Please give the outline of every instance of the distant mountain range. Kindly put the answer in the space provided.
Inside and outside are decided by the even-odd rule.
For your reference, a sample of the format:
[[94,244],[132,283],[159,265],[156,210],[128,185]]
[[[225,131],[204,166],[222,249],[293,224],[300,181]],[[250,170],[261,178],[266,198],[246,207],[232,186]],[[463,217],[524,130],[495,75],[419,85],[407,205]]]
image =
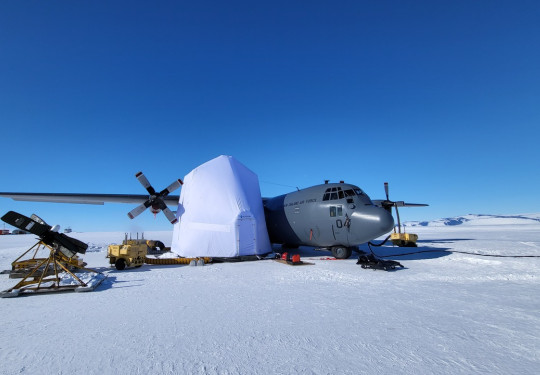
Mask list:
[[404,223],[404,226],[410,227],[419,226],[445,226],[468,225],[509,225],[532,224],[540,224],[540,213],[534,214],[502,215],[467,214],[469,215],[441,219],[430,221],[409,221]]

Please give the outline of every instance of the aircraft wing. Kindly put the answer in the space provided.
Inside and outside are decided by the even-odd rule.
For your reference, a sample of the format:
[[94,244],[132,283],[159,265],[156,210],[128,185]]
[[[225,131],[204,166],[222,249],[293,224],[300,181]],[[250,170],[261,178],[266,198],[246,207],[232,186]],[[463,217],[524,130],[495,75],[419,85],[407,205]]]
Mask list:
[[[115,194],[89,194],[67,193],[26,193],[4,192],[0,192],[0,197],[12,198],[13,200],[20,201],[45,202],[62,203],[88,204],[101,205],[108,202],[113,203],[143,203],[150,197],[147,195]],[[163,198],[166,204],[173,206],[177,205],[179,200],[179,196],[169,195]]]

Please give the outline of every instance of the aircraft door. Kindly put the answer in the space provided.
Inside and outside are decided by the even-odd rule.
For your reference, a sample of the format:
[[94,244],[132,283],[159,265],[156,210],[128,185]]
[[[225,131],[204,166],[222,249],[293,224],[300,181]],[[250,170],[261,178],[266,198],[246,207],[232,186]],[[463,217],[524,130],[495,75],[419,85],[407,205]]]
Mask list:
[[255,254],[257,249],[256,248],[257,241],[256,238],[256,224],[255,220],[252,216],[243,214],[239,216],[236,223],[237,237],[237,252],[239,256],[244,255],[248,255]]

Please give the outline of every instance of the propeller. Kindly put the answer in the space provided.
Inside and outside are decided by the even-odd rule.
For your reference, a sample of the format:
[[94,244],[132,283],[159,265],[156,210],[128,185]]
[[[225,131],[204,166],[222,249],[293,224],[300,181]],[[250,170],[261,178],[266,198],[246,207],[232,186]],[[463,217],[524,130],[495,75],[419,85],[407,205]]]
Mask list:
[[398,207],[419,207],[428,206],[428,204],[407,203],[403,201],[391,201],[389,198],[389,186],[388,182],[385,182],[384,185],[386,200],[375,200],[373,203],[382,207],[391,213],[393,207],[395,207],[398,225],[399,230],[401,226],[399,214]]
[[69,258],[71,258],[78,253],[84,254],[88,246],[87,244],[76,239],[68,236],[62,233],[58,233],[59,228],[58,224],[52,227],[35,215],[29,218],[19,213],[12,211],[10,211],[1,218],[1,220],[17,228],[31,233],[38,236],[43,243],[59,251]]
[[179,179],[176,180],[166,188],[160,192],[156,192],[142,172],[138,172],[135,176],[150,195],[146,201],[128,213],[128,217],[131,219],[135,218],[148,208],[150,207],[152,213],[156,214],[162,211],[170,222],[174,225],[178,220],[175,214],[169,209],[163,199],[169,194],[177,189],[184,183]]
[[381,206],[386,209],[390,211],[392,207],[419,207],[428,206],[428,204],[407,203],[403,201],[391,201],[389,198],[389,186],[388,182],[385,182],[384,185],[386,200],[374,200],[373,202],[377,205]]

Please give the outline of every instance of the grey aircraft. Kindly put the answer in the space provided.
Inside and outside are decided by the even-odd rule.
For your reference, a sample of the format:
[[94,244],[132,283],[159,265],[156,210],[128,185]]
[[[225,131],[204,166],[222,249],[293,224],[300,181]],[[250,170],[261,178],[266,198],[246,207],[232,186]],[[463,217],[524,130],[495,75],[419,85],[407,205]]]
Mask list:
[[[285,247],[294,248],[302,245],[315,247],[322,250],[330,250],[337,259],[348,259],[359,244],[368,242],[389,232],[394,228],[394,221],[391,211],[392,207],[428,206],[424,204],[406,203],[402,201],[390,201],[388,197],[388,184],[385,183],[386,200],[373,200],[357,186],[345,183],[326,183],[271,198],[263,198],[266,223],[271,244],[281,244]],[[164,190],[157,193],[141,171],[135,175],[150,195],[92,194],[51,193],[24,193],[0,192],[0,196],[19,201],[91,204],[102,205],[106,202],[121,203],[141,203],[127,215],[132,219],[148,208],[155,214],[162,211],[173,225],[177,220],[176,216],[167,206],[177,207],[179,199],[179,195],[168,195],[182,184],[182,180],[177,180]]]
[[328,250],[338,259],[348,258],[359,245],[370,241],[391,231],[394,227],[394,221],[391,212],[391,207],[404,206],[427,206],[423,204],[417,204],[389,201],[388,196],[388,185],[384,183],[388,199],[372,201],[369,196],[358,187],[344,182],[336,183],[325,183],[272,198],[263,198],[263,202],[268,232],[272,243],[282,244],[286,247],[294,247],[305,245]]

